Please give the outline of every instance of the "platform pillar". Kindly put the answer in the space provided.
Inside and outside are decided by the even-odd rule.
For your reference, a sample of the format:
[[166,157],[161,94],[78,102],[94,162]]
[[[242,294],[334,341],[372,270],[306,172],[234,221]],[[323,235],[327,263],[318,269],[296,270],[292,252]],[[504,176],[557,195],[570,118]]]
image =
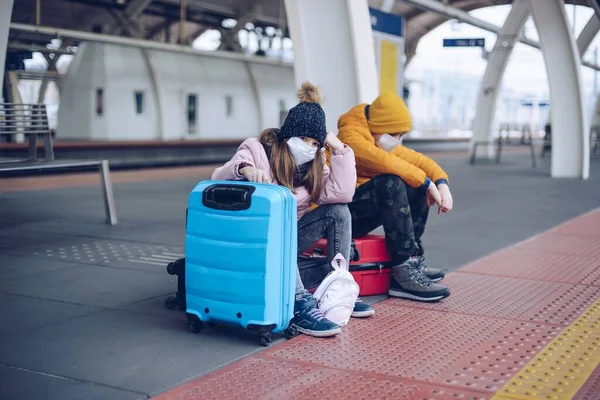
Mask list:
[[[583,57],[583,56],[600,30],[600,20],[598,16],[594,13],[582,31],[577,39],[577,44],[580,56]],[[591,120],[591,126],[600,126],[600,96],[598,96],[592,113]]]
[[[496,103],[506,67],[512,53],[514,46],[518,41],[529,14],[527,0],[515,0],[502,28],[498,36],[494,47],[490,54],[484,76],[480,85],[473,128],[473,135],[471,141],[471,156],[474,149],[474,143],[478,141],[491,141],[493,137],[492,132],[492,126],[496,110]],[[480,148],[477,154],[478,158],[492,158],[494,153],[493,144]]]
[[337,119],[344,113],[357,104],[373,101],[378,94],[378,84],[371,24],[367,0],[285,0],[286,11],[294,48],[294,66],[296,87],[300,87],[301,83],[307,80],[316,85],[321,87],[324,97],[323,107],[326,112],[328,129],[337,132]]
[[13,4],[13,0],[2,0],[0,3],[0,102],[3,101],[2,97],[4,80],[5,66],[7,50],[9,29],[12,14]]
[[565,10],[564,0],[528,0],[533,19],[540,38],[540,42],[548,75],[550,92],[552,133],[552,148],[551,177],[556,178],[576,178],[587,179],[589,175],[589,130],[585,115],[582,82],[580,69],[581,59]]

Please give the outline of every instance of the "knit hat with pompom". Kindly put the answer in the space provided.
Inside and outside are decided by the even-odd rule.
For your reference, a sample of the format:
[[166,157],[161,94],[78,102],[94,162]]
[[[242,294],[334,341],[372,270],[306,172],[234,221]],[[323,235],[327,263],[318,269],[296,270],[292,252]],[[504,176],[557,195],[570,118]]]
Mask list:
[[279,137],[283,139],[302,136],[312,138],[316,140],[323,146],[327,134],[325,114],[320,104],[322,100],[322,96],[320,90],[309,82],[304,82],[297,94],[300,103],[290,109],[288,114],[279,132]]

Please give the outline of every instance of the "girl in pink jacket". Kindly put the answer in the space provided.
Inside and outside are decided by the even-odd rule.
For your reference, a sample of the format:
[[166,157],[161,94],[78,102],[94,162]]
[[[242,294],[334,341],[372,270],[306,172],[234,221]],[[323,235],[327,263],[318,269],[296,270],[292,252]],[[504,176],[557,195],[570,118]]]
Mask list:
[[[338,253],[349,259],[351,244],[351,218],[346,203],[352,201],[355,189],[356,177],[355,159],[352,150],[338,139],[335,134],[326,132],[325,115],[320,105],[321,97],[319,90],[309,83],[304,83],[298,93],[300,103],[291,109],[281,129],[268,129],[262,132],[259,138],[249,138],[242,143],[231,160],[215,170],[212,176],[212,180],[241,180],[245,178],[252,182],[263,182],[282,185],[290,189],[297,199],[298,237],[298,249],[299,255],[321,238],[327,238],[329,261]],[[305,290],[297,269],[296,298],[293,323],[299,332],[318,337],[332,336],[341,332],[340,326],[326,319],[319,310],[315,298]],[[327,167],[324,154],[319,150],[326,145],[332,150],[331,169]],[[307,211],[312,202],[321,205],[312,211]]]

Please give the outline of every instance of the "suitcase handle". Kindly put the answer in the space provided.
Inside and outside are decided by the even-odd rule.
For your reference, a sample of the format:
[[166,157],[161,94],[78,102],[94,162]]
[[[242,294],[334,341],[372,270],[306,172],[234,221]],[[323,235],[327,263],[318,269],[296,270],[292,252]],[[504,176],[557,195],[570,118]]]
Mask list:
[[237,211],[249,209],[251,204],[251,195],[254,191],[255,187],[247,185],[234,185],[218,184],[216,185],[211,185],[204,190],[202,199],[203,205],[209,208],[220,210]]

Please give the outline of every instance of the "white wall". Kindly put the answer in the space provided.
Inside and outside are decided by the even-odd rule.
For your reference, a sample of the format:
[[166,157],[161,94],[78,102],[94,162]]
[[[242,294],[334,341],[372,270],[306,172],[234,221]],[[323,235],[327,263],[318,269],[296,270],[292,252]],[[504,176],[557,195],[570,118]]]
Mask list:
[[288,110],[297,104],[296,91],[294,84],[294,73],[292,68],[259,64],[251,64],[250,68],[256,82],[260,99],[260,104],[262,120],[261,130],[271,127],[280,127],[281,123],[279,118],[280,112],[280,101],[283,101],[285,108]]
[[[262,64],[249,60],[235,60],[197,55],[148,50],[149,66],[141,50],[131,47],[86,42],[74,58],[66,77],[60,103],[57,131],[57,138],[104,140],[156,140],[161,139],[168,140],[195,139],[234,139],[256,136],[266,127],[279,127],[279,99],[284,100],[288,109],[296,104],[293,69],[290,65],[276,65]],[[190,133],[188,127],[187,101],[189,94],[196,95],[197,101],[196,131]],[[104,108],[102,117],[96,114],[96,88],[104,89]],[[144,92],[143,112],[137,115],[134,92]],[[231,97],[231,114],[227,115],[227,96]],[[154,72],[157,91],[153,87],[151,68]],[[162,114],[162,127],[160,122],[158,105]]]
[[[254,100],[249,78],[242,62],[183,54],[176,54],[164,52],[151,52],[151,59],[156,72],[163,112],[165,135],[166,139],[193,138],[203,138],[226,139],[255,135],[259,127],[257,114],[258,110]],[[187,115],[186,113],[188,94],[195,94],[197,98],[197,126],[196,133],[188,133]],[[226,96],[232,96],[232,114],[227,117],[226,110]]]
[[96,88],[105,86],[106,75],[103,63],[98,61],[104,59],[104,48],[94,43],[82,43],[76,56],[73,60],[63,82],[63,88],[60,98],[60,105],[57,118],[57,137],[71,139],[103,139],[107,129],[106,117],[97,117],[95,104]]
[[[149,72],[140,49],[122,46],[106,46],[103,59],[105,74],[104,105],[107,124],[105,138],[111,140],[122,140],[126,138],[132,140],[159,139],[159,128],[156,116],[157,112],[154,100],[155,94],[151,84]],[[136,113],[135,91],[143,92],[143,109],[141,114]]]

